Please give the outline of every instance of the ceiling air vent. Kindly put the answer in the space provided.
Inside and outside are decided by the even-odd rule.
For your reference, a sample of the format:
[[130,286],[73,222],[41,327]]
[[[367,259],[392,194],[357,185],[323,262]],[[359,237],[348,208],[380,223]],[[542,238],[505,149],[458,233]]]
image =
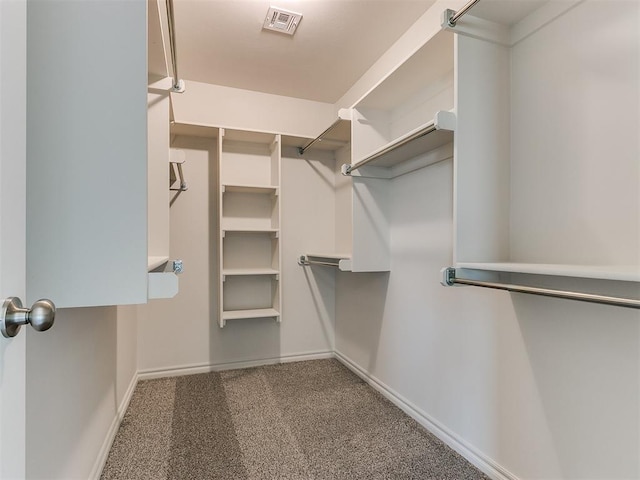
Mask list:
[[263,29],[265,29],[283,33],[290,35],[294,34],[302,18],[301,14],[289,11],[276,7],[271,6],[268,12],[263,25]]

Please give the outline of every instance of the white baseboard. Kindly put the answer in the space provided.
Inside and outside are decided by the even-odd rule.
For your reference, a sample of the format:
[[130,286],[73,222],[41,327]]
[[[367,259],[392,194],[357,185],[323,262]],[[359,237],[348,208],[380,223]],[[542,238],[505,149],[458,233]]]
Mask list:
[[117,410],[116,414],[108,431],[105,439],[100,449],[94,465],[88,478],[92,480],[98,480],[100,477],[108,456],[110,450],[120,425],[129,405],[139,379],[137,372],[132,378],[132,379]]
[[494,480],[519,480],[519,478],[472,446],[446,427],[372,375],[358,365],[352,359],[335,350],[334,357],[395,405],[454,450],[489,477]]
[[288,355],[263,359],[213,364],[194,364],[168,368],[140,370],[138,373],[139,380],[144,380],[204,373],[234,369],[241,369],[273,364],[286,363],[311,360],[334,358],[333,351],[320,351],[318,352],[311,352]]

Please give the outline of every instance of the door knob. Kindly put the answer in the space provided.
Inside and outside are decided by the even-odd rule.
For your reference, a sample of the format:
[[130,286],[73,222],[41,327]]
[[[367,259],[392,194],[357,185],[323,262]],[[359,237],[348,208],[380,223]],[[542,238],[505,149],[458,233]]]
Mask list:
[[47,299],[43,299],[36,301],[30,309],[22,307],[22,303],[18,297],[10,297],[4,300],[0,314],[0,330],[3,336],[7,338],[14,337],[19,331],[22,325],[30,324],[36,331],[44,331],[49,329],[53,325],[55,317],[56,309],[52,301]]

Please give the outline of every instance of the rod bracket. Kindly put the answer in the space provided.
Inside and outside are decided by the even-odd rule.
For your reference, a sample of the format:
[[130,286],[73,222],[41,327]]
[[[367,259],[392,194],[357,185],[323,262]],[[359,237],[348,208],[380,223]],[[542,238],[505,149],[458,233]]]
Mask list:
[[172,86],[171,88],[171,92],[176,93],[184,93],[186,89],[185,84],[186,83],[182,80],[178,79]]
[[455,22],[452,22],[452,17],[454,16],[455,12],[455,11],[451,9],[447,9],[443,12],[441,26],[444,28],[454,28],[455,26]]
[[302,266],[306,266],[310,265],[307,259],[306,255],[300,255],[297,261],[298,265]]
[[351,176],[352,168],[353,167],[349,164],[343,164],[341,167],[341,171],[342,175],[347,176]]
[[454,286],[455,282],[455,277],[456,269],[452,267],[446,267],[441,269],[441,272],[442,278],[440,283],[444,286]]

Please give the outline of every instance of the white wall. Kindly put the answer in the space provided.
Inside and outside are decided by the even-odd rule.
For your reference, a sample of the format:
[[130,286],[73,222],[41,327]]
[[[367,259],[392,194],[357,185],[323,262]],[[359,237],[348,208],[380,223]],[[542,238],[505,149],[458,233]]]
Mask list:
[[392,266],[390,275],[339,273],[336,284],[336,350],[400,395],[431,419],[470,446],[473,452],[496,462],[520,478],[637,478],[640,473],[638,464],[640,412],[640,330],[638,311],[471,288],[443,288],[439,283],[439,269],[452,263],[452,165],[447,161],[393,180],[390,185],[392,202],[391,222]]
[[332,104],[263,93],[228,87],[187,81],[185,93],[171,95],[174,120],[178,123],[186,123],[199,125],[223,127],[234,129],[258,131],[313,138],[326,129],[337,117],[337,111]]
[[181,136],[174,140],[173,147],[185,151],[186,159],[183,169],[189,189],[176,197],[171,208],[171,258],[183,259],[185,271],[181,276],[179,293],[172,299],[152,301],[141,309],[138,340],[138,367],[143,374],[193,367],[205,368],[236,362],[261,361],[333,351],[334,283],[333,271],[321,271],[315,276],[296,264],[297,256],[311,249],[329,251],[333,250],[334,228],[333,218],[334,200],[333,156],[327,155],[302,159],[294,157],[286,149],[282,164],[282,286],[284,294],[281,324],[269,319],[252,319],[229,321],[223,329],[218,327],[217,311],[217,215],[216,140]]
[[126,307],[80,308],[58,310],[54,327],[45,333],[39,333],[27,328],[27,443],[29,450],[27,457],[27,478],[58,479],[84,479],[95,473],[99,455],[104,452],[105,443],[124,405],[122,404],[136,374],[135,354],[136,322],[136,306]]

